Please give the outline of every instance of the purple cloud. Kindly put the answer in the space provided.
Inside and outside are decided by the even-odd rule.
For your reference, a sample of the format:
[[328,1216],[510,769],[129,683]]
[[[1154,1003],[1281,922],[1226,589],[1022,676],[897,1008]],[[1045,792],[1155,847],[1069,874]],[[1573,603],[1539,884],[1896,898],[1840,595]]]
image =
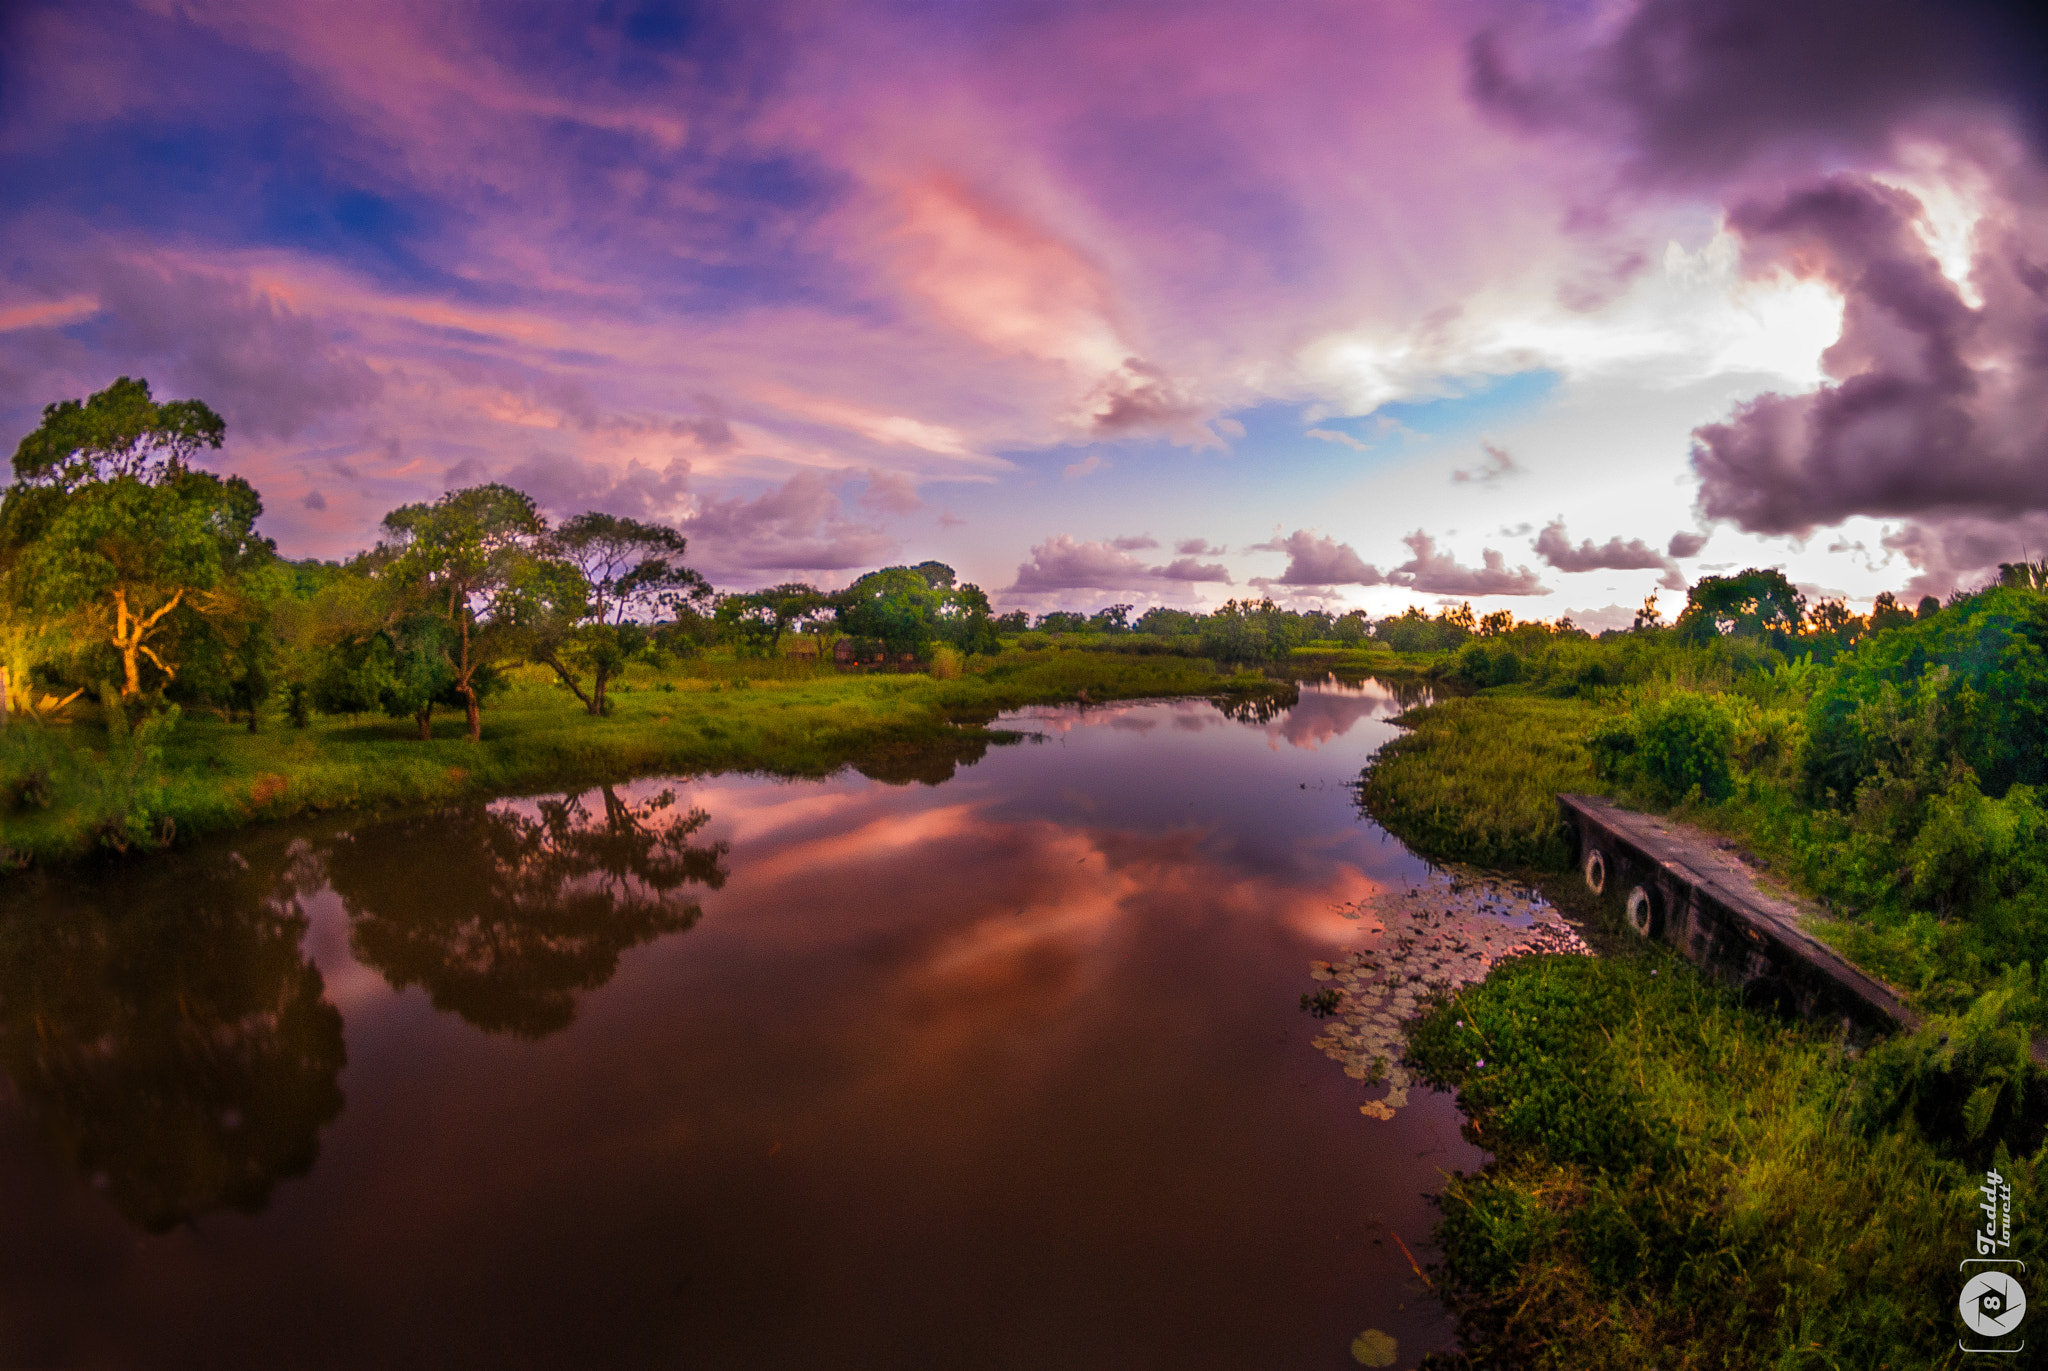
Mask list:
[[1861,177],[1837,176],[1737,207],[1728,222],[1743,238],[1751,267],[1819,277],[1844,295],[1842,334],[1823,359],[1834,381],[1807,395],[1766,394],[1738,407],[1726,421],[1697,429],[1692,456],[1703,513],[1755,533],[1803,535],[1854,515],[2000,518],[2048,508],[2048,413],[2038,401],[2048,375],[2048,275],[2032,262],[2016,209],[2004,221],[1981,224],[1975,274],[1984,304],[1969,306],[1913,228],[1922,208],[1910,194]]
[[1607,570],[1657,569],[1664,572],[1659,585],[1681,591],[1686,585],[1685,579],[1673,561],[1638,538],[1623,542],[1617,534],[1602,545],[1595,545],[1589,538],[1573,546],[1563,518],[1558,518],[1543,528],[1532,546],[1535,552],[1558,571],[1573,573]]
[[1190,556],[1162,566],[1150,566],[1109,542],[1076,540],[1069,535],[1059,535],[1031,548],[1031,560],[1019,566],[1014,584],[1007,589],[1016,594],[1081,589],[1115,590],[1156,588],[1163,582],[1230,582],[1226,568],[1219,563],[1202,564]]
[[1536,573],[1527,567],[1507,568],[1502,554],[1490,548],[1482,550],[1482,565],[1476,568],[1458,563],[1452,554],[1437,551],[1433,538],[1420,529],[1402,539],[1412,553],[1411,559],[1387,574],[1387,582],[1425,593],[1453,596],[1482,596],[1493,595],[1520,596],[1549,594]]
[[1384,584],[1388,580],[1376,568],[1363,562],[1353,548],[1328,536],[1319,536],[1300,529],[1284,538],[1253,546],[1253,550],[1284,551],[1289,558],[1285,572],[1268,583],[1288,586],[1333,586],[1349,584],[1368,586]]
[[740,576],[747,573],[845,571],[873,567],[891,559],[900,550],[896,540],[876,525],[848,519],[830,480],[819,472],[799,472],[753,499],[714,496],[701,500],[694,512],[676,523],[691,540],[691,557],[709,572]]
[[1472,468],[1454,470],[1451,477],[1452,484],[1477,484],[1491,486],[1510,476],[1520,474],[1521,470],[1505,448],[1490,442],[1482,442],[1481,447],[1484,455],[1480,464]]

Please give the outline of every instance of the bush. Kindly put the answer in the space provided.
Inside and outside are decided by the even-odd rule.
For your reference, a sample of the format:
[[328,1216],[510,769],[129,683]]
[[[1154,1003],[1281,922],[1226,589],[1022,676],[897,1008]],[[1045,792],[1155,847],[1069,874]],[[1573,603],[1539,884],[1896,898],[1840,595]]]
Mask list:
[[2031,1061],[2031,1031],[2048,1021],[2048,1002],[2043,1001],[2033,969],[2024,965],[2010,969],[1961,1015],[1932,1017],[1919,1031],[1887,1040],[1872,1051],[1852,1108],[1852,1121],[1866,1135],[1877,1136],[1910,1119],[1912,1130],[1946,1154],[1977,1170],[1990,1164],[2000,1146],[2015,1154],[2035,1153],[2048,1126],[2048,1075]]
[[[1481,1174],[1452,1176],[1438,1201],[1443,1298],[1459,1319],[1460,1354],[1444,1366],[1510,1366],[1537,1371],[1634,1371],[1643,1367],[1954,1366],[1953,1306],[1928,1292],[1953,1276],[1966,1220],[1956,1201],[1982,1178],[1931,1140],[1885,1125],[1924,1104],[1959,1134],[1977,1129],[1966,1160],[1988,1153],[2012,1183],[2016,1209],[2038,1194],[2037,1160],[2011,1161],[2001,1146],[2030,1143],[2015,1085],[2027,1071],[2018,994],[1957,1034],[1879,1050],[1866,1077],[1826,1032],[1757,1015],[1672,956],[1518,958],[1429,1012],[1411,1034],[1412,1055],[1431,1084],[1458,1088],[1474,1141],[1494,1154]],[[2014,1226],[2012,1257],[2039,1260],[2039,1225]]]
[[1639,712],[1635,724],[1637,766],[1642,777],[1674,798],[1690,795],[1696,786],[1701,799],[1711,802],[1726,800],[1733,790],[1730,756],[1735,736],[1735,721],[1729,708],[1718,698],[1687,692],[1671,695]]
[[1845,804],[1882,766],[1901,776],[1910,768],[1940,767],[1952,755],[1975,772],[1985,793],[2000,797],[2013,784],[2048,785],[2048,595],[2030,587],[2000,586],[1962,598],[1931,616],[1871,637],[1838,658],[1814,696],[1808,721],[1813,743],[1807,778],[1809,798]]
[[23,721],[0,728],[0,810],[49,808],[55,798],[59,773],[65,754],[45,725]]

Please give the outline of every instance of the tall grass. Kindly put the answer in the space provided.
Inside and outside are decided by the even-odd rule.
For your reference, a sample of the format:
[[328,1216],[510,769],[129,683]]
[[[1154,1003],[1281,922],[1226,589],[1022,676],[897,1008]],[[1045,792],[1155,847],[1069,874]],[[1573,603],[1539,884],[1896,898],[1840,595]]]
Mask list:
[[[1463,1353],[1437,1364],[1543,1369],[1937,1367],[1957,1365],[1954,1305],[1957,1262],[1966,1254],[1980,1177],[1907,1128],[1860,1128],[1852,1121],[1865,1070],[1823,1032],[1758,1016],[1671,955],[1655,952],[1623,959],[1535,958],[1510,963],[1427,1014],[1413,1034],[1413,1057],[1431,1082],[1458,1089],[1472,1139],[1495,1155],[1482,1173],[1452,1177],[1438,1202],[1447,1301],[1459,1316]],[[2033,1195],[2038,1159],[2019,1162],[1997,1155],[2019,1198]],[[2037,1222],[2023,1240],[2015,1223],[2015,1256],[2036,1261],[2043,1247]]]
[[1434,856],[1498,867],[1560,868],[1569,860],[1556,800],[1559,791],[1601,791],[1585,741],[1600,716],[1598,708],[1586,699],[1490,695],[1448,700],[1400,717],[1410,731],[1381,747],[1361,776],[1360,800],[1376,821],[1415,848]]

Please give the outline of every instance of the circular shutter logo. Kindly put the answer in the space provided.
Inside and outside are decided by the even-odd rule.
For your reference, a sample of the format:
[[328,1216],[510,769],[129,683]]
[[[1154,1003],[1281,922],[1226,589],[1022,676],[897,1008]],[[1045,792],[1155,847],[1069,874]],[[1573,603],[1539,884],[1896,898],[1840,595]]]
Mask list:
[[1966,1324],[1980,1336],[1995,1337],[2011,1332],[2021,1321],[2025,1313],[2026,1299],[2023,1290],[2013,1278],[2001,1271],[1985,1271],[1971,1278],[1964,1287],[1959,1302],[1960,1311]]

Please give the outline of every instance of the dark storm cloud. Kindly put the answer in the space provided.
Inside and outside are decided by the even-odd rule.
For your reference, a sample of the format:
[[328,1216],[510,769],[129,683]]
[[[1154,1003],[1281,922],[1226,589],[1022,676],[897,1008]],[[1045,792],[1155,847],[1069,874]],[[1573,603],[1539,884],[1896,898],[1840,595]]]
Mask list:
[[1728,216],[1754,271],[1781,269],[1823,280],[1844,297],[1843,333],[1822,359],[1834,382],[1804,396],[1767,393],[1737,408],[1727,421],[1697,429],[1693,453],[1703,513],[1758,533],[1799,535],[1854,515],[2002,517],[2048,507],[2048,412],[2038,401],[2048,374],[2048,274],[2032,258],[2018,208],[1994,205],[1980,225],[1974,279],[1985,303],[1973,309],[1942,271],[1912,226],[1920,206],[1910,195],[1862,177],[1838,176],[1736,207]]
[[2013,17],[2018,7],[1897,0],[1648,0],[1612,31],[1589,32],[1605,15],[1591,16],[1576,34],[1550,7],[1518,7],[1471,39],[1467,52],[1468,88],[1487,108],[1532,130],[1569,130],[1620,143],[1631,152],[1631,172],[1643,180],[1713,180],[1762,163],[1805,165],[1884,151],[1903,120],[1939,111],[2000,105],[2035,123],[2041,111],[2035,65],[2043,50],[2039,26]]
[[1686,582],[1673,561],[1638,538],[1624,542],[1617,534],[1599,546],[1587,538],[1574,547],[1563,519],[1551,521],[1538,535],[1532,547],[1548,564],[1560,571],[1570,573],[1610,570],[1658,569],[1665,573],[1659,583],[1670,589],[1684,589]]

